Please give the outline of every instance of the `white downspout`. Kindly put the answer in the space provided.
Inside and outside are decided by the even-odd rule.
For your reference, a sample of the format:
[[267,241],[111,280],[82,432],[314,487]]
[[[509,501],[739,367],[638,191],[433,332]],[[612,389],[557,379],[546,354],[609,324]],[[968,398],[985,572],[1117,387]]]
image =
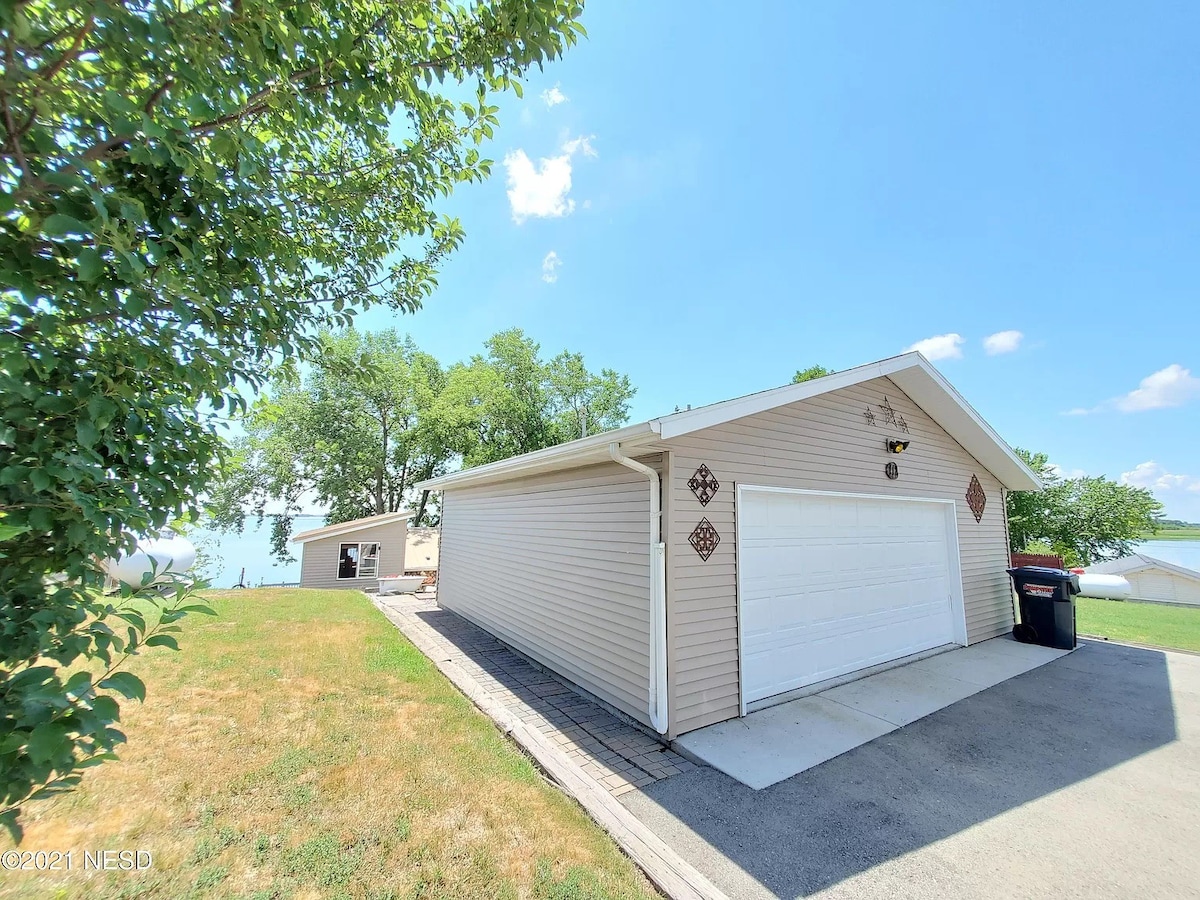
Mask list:
[[648,711],[652,726],[662,735],[668,731],[668,689],[667,680],[665,544],[663,540],[663,529],[661,505],[660,478],[656,470],[622,455],[618,442],[609,442],[609,455],[615,462],[642,474],[648,479],[650,506],[650,530],[649,535],[650,573],[651,637],[650,645],[651,693]]

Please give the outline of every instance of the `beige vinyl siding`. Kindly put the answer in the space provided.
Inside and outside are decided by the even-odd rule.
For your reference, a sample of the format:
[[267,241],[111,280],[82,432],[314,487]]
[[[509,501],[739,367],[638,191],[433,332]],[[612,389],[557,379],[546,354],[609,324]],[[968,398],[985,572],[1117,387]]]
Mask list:
[[307,542],[301,545],[301,586],[316,588],[346,588],[362,590],[375,590],[378,586],[377,577],[343,579],[337,578],[340,547],[341,543],[380,543],[378,576],[403,573],[408,524],[403,520],[392,523],[365,528],[342,535],[336,535]]
[[1183,577],[1175,573],[1152,567],[1126,576],[1132,588],[1132,594],[1135,599],[1142,599],[1174,602],[1192,605],[1200,605],[1200,581]]
[[[881,378],[669,440],[671,466],[668,535],[668,597],[672,736],[739,715],[739,674],[736,609],[735,484],[743,484],[955,500],[968,634],[971,643],[1002,634],[1012,626],[1008,576],[1006,527],[1000,483],[887,378]],[[720,534],[720,544],[706,563],[688,544],[688,535],[705,516]],[[701,505],[686,484],[701,463],[709,467],[722,487],[706,507]],[[972,474],[977,475],[988,498],[983,518],[978,524],[964,499]],[[879,406],[887,398],[908,424],[909,435],[887,425]],[[888,438],[911,439],[910,449],[898,457],[883,451]],[[892,460],[901,470],[897,481],[887,479],[883,469]],[[874,427],[863,416],[868,407],[876,417]]]
[[[649,600],[649,498],[646,478],[613,462],[562,472],[529,477],[486,486],[447,490],[443,495],[438,604],[473,621],[517,649],[642,722],[648,721],[650,605]],[[657,464],[658,457],[641,461]]]

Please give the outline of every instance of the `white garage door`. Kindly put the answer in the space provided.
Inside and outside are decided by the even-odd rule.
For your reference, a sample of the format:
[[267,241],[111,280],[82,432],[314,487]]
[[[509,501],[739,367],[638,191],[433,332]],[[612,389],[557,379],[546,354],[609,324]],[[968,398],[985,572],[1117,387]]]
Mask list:
[[951,503],[755,488],[739,485],[737,523],[743,705],[940,645],[966,642]]

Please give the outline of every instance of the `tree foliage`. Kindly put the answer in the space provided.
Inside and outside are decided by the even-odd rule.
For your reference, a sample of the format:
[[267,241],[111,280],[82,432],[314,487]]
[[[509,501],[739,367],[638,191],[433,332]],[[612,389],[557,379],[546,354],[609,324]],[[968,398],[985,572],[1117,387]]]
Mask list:
[[833,370],[827,368],[821,365],[812,365],[810,367],[797,371],[793,377],[791,383],[795,384],[805,382],[833,374]]
[[618,427],[628,420],[629,403],[636,391],[627,376],[605,368],[598,375],[587,371],[582,355],[565,351],[547,362],[540,357],[540,346],[516,327],[493,335],[486,343],[485,352],[450,368],[441,411],[464,467],[485,464]]
[[1016,452],[1040,478],[1045,486],[1042,492],[1011,492],[1007,499],[1011,551],[1020,553],[1037,545],[1048,546],[1069,565],[1085,565],[1130,554],[1143,535],[1156,530],[1161,505],[1148,490],[1118,483],[1103,477],[1062,478],[1050,464],[1046,455],[1017,448]]
[[458,462],[472,466],[541,448],[625,423],[633,390],[627,377],[605,368],[598,375],[587,370],[582,355],[565,351],[547,362],[540,357],[540,346],[517,328],[491,336],[484,353],[448,368],[392,330],[366,335],[353,330],[320,336],[320,349],[303,378],[289,365],[242,420],[247,435],[234,443],[234,455],[208,506],[213,526],[223,530],[241,530],[246,515],[272,516],[272,550],[277,557],[287,561],[293,516],[309,504],[326,507],[330,524],[407,508],[417,511],[417,523],[434,519],[425,495],[414,492],[415,483],[443,474]]
[[29,772],[33,782],[5,782],[4,808],[13,812],[42,778],[66,778],[108,726],[83,716],[58,667],[100,655],[107,636],[95,626],[105,609],[87,590],[96,562],[194,508],[222,454],[212,417],[244,406],[240,391],[262,386],[278,361],[314,351],[319,329],[346,325],[357,310],[379,302],[410,311],[433,291],[437,265],[463,238],[458,222],[437,215],[434,205],[460,183],[481,180],[491,168],[478,149],[498,125],[492,94],[518,85],[523,72],[557,57],[582,34],[580,0],[476,0],[472,2],[348,0],[281,3],[276,0],[132,0],[126,3],[29,0],[0,5],[0,446],[0,741],[4,770]]
[[437,359],[417,349],[411,338],[400,338],[393,329],[370,335],[352,329],[320,336],[320,350],[303,379],[291,366],[285,368],[242,420],[246,435],[234,442],[234,454],[208,505],[211,524],[218,529],[241,531],[247,512],[261,520],[274,505],[272,542],[275,555],[287,561],[292,517],[308,503],[327,507],[331,523],[396,511],[410,503],[413,483],[444,473],[455,451],[436,421],[435,407],[447,379]]

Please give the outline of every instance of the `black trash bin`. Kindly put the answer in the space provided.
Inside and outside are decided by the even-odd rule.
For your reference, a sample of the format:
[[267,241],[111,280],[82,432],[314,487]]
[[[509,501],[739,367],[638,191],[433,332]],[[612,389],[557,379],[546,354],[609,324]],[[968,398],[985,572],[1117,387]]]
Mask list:
[[1080,591],[1078,576],[1060,569],[1024,566],[1007,569],[1014,582],[1018,595],[1021,622],[1014,627],[1014,636],[1021,641],[1059,649],[1072,650],[1076,645],[1075,607],[1074,598]]

